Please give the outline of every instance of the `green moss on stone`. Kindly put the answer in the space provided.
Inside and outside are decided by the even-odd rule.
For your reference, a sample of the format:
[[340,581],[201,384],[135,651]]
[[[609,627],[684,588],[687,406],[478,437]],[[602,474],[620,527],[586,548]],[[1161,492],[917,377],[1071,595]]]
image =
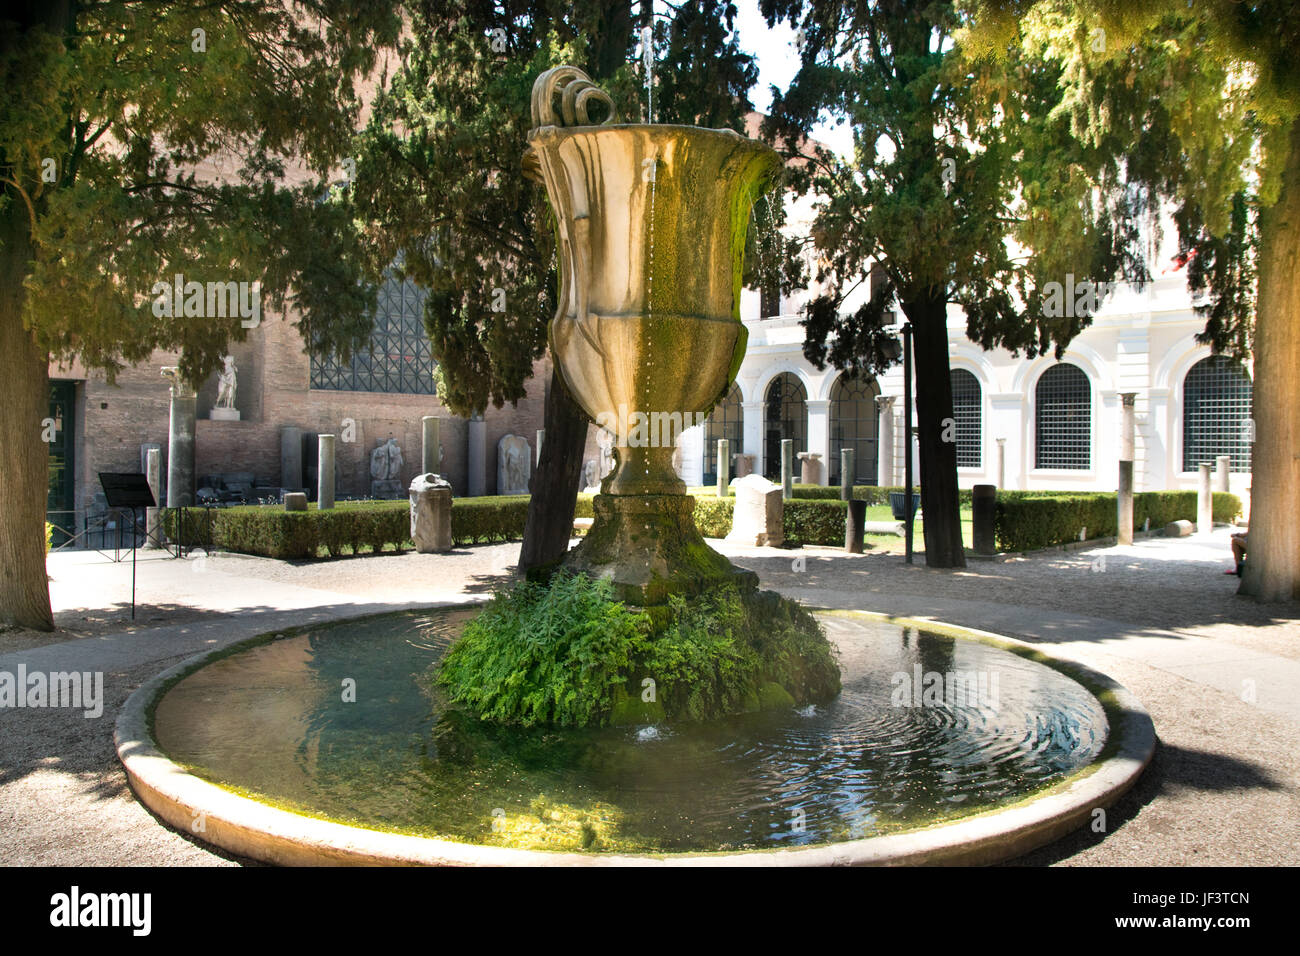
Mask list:
[[788,690],[780,684],[774,681],[769,681],[762,684],[756,692],[760,710],[772,710],[795,707],[797,702]]
[[615,726],[649,724],[656,724],[665,719],[664,706],[657,700],[646,700],[644,691],[631,695],[622,684],[615,686],[612,692],[612,704],[609,723]]

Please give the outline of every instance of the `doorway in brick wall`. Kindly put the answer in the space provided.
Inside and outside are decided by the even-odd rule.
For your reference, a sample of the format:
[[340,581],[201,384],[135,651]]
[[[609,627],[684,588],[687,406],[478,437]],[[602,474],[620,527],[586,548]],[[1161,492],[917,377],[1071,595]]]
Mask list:
[[45,424],[48,452],[48,484],[46,521],[54,527],[51,538],[51,547],[58,547],[75,536],[75,439],[76,381],[50,381],[49,418]]

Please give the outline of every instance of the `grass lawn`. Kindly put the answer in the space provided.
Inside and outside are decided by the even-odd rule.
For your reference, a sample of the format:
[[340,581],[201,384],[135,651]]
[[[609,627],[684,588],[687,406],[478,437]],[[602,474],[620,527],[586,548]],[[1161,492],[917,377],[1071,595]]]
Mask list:
[[[903,553],[906,549],[903,536],[866,534],[863,543],[868,546],[868,550],[876,552]],[[963,507],[960,512],[963,544],[968,549],[973,547],[973,529],[971,508]],[[866,509],[865,521],[894,521],[890,505],[869,505]],[[923,521],[919,515],[914,524],[914,553],[924,553]]]

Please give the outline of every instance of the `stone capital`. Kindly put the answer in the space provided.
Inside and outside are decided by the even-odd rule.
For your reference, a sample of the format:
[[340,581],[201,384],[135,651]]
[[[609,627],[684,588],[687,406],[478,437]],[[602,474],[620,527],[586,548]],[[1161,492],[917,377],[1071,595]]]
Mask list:
[[875,399],[879,412],[883,414],[892,413],[894,404],[897,400],[898,396],[878,395]]

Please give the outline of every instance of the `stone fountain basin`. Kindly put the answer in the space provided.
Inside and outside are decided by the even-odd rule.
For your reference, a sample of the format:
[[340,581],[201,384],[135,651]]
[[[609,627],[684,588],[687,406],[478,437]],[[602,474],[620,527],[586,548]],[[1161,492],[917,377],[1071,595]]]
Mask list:
[[1121,685],[1077,663],[1046,658],[1036,647],[983,632],[855,612],[839,616],[919,627],[965,639],[990,643],[1034,658],[1068,674],[1098,696],[1109,724],[1109,739],[1097,760],[1058,784],[1014,804],[923,829],[844,842],[742,852],[651,854],[577,853],[503,848],[420,837],[351,826],[280,809],[204,781],[169,759],[158,746],[151,729],[152,708],[176,680],[232,649],[201,654],[172,668],[145,684],[128,700],[117,720],[117,751],[138,799],[167,823],[233,853],[271,863],[291,865],[736,865],[740,866],[823,865],[984,864],[1014,858],[1090,823],[1134,783],[1154,753],[1154,728],[1143,706]]

